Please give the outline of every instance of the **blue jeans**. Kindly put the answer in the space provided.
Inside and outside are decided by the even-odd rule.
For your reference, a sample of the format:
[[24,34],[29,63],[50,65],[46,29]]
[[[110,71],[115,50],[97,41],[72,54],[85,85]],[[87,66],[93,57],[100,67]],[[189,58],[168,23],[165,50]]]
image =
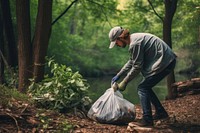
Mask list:
[[164,70],[157,74],[143,79],[143,81],[139,84],[138,89],[138,93],[140,100],[141,105],[143,112],[143,119],[147,121],[153,121],[152,117],[152,113],[151,104],[154,105],[156,112],[159,113],[166,112],[164,108],[160,102],[158,98],[153,91],[152,88],[153,87],[158,83],[171,72],[172,72],[175,67],[176,61],[177,60],[175,60],[171,62]]

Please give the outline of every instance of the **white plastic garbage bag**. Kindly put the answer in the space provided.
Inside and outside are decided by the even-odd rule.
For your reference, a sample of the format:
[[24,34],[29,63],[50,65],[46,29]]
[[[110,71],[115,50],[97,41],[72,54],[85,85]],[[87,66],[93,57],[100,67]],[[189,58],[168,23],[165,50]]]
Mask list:
[[122,94],[118,91],[114,91],[113,87],[106,90],[106,91],[92,106],[88,112],[87,116],[91,119],[92,119],[101,123],[119,124],[123,124],[128,123],[134,120],[135,118],[135,108],[134,104],[131,103],[125,99],[124,99]]

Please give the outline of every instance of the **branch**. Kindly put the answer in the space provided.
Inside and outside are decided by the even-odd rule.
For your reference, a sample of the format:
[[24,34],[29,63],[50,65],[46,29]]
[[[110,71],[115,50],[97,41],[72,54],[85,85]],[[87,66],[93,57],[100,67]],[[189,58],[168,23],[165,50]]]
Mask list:
[[9,68],[8,61],[7,63],[6,59],[3,54],[1,50],[0,51],[0,56],[2,59],[7,68]]
[[153,6],[153,5],[150,0],[148,0],[149,3],[151,7],[156,15],[157,16],[161,19],[162,23],[164,21],[162,17],[156,12]]
[[99,6],[100,6],[101,9],[106,18],[106,20],[109,24],[112,28],[112,26],[111,23],[110,23],[106,14],[103,10],[103,8],[106,8],[104,6],[96,2],[90,0],[86,0]]
[[51,24],[53,27],[53,24],[55,24],[67,11],[71,8],[73,4],[74,4],[79,0],[74,0],[65,10],[65,11],[58,16]]
[[0,127],[1,130],[2,128],[1,132],[3,130],[7,132],[5,133],[7,133],[11,132],[7,129],[2,127]]
[[95,4],[99,6],[104,7],[104,6],[96,2],[90,0],[86,0],[88,1]]
[[7,113],[6,114],[12,118],[14,120],[17,127],[19,133],[20,129],[17,121],[15,118],[15,116],[14,118],[11,114]]
[[13,74],[13,73],[9,65],[8,66],[8,61],[7,63],[6,59],[3,54],[1,50],[0,51],[0,59],[1,57],[6,67],[12,76]]

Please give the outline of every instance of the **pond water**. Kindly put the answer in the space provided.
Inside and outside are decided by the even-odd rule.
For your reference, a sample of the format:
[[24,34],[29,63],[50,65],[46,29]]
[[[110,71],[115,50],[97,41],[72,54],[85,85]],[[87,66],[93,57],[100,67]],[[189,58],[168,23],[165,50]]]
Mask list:
[[[94,102],[102,95],[103,95],[104,92],[111,87],[111,81],[112,77],[110,76],[104,76],[106,77],[92,78],[87,78],[88,83],[90,84],[89,95],[90,97],[93,101]],[[136,78],[129,82],[129,83],[127,86],[126,90],[122,92],[124,98],[133,103],[134,104],[138,104],[139,102],[139,98],[137,92],[137,87],[140,82],[141,82],[142,78],[141,76],[137,76]],[[167,90],[166,79],[163,79],[160,83],[156,85],[153,89],[156,94],[160,100],[164,100],[167,95]],[[176,81],[180,81],[188,79],[187,78],[183,76],[176,74],[175,73],[176,77]]]

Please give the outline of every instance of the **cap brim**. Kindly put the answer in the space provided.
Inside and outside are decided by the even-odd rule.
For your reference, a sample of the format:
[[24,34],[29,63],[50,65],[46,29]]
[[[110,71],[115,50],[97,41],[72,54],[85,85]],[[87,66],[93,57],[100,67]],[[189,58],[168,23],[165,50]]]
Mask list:
[[109,47],[110,49],[114,47],[116,43],[116,40],[111,42]]

